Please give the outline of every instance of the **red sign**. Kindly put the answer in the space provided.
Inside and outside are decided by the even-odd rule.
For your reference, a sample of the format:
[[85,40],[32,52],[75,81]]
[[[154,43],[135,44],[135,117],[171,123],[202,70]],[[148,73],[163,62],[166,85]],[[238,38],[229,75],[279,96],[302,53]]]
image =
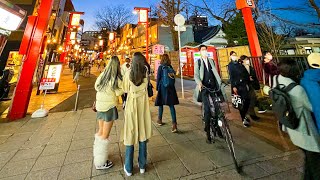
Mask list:
[[55,82],[56,79],[54,78],[43,78],[42,77],[41,82]]

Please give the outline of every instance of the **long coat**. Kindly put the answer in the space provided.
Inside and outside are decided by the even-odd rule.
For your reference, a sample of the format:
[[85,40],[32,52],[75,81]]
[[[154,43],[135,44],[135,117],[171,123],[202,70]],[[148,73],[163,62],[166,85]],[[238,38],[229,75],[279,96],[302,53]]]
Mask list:
[[163,69],[164,65],[160,65],[158,68],[157,77],[157,81],[156,90],[158,91],[157,96],[155,102],[155,106],[169,105],[175,105],[179,104],[179,102],[175,86],[171,87],[172,86],[166,87],[163,84],[163,73],[164,73]]
[[148,81],[146,77],[143,82],[140,86],[135,86],[130,80],[130,70],[126,72],[123,81],[123,91],[128,93],[125,110],[124,111],[124,119],[125,117],[123,133],[124,145],[128,146],[136,144],[139,142],[143,142],[151,138],[152,134],[152,129],[151,114],[149,104],[149,100],[147,90]]
[[[196,84],[202,83],[202,81],[204,77],[204,64],[203,60],[200,59],[200,68],[198,62],[195,62],[194,65],[194,77]],[[218,85],[221,85],[222,82],[220,77],[216,69],[216,67],[214,61],[212,59],[208,59],[208,61],[210,64],[212,68],[212,71],[217,81]],[[194,102],[197,102],[197,100],[199,93],[199,88],[198,84],[195,88],[193,96]],[[223,96],[225,100],[227,100],[227,96],[226,95],[225,90],[222,86],[221,88],[221,91]]]
[[[314,121],[311,114],[312,110],[312,107],[310,103],[307,95],[305,91],[302,86],[298,85],[288,92],[290,97],[291,103],[296,115],[300,120],[298,128],[294,129],[286,128],[290,137],[291,141],[297,146],[303,149],[314,152],[320,152],[320,136],[318,132]],[[287,87],[290,83],[295,82],[291,79],[279,75],[279,84],[282,84]],[[274,76],[273,81],[276,82],[276,76]],[[273,87],[277,85],[274,83]]]

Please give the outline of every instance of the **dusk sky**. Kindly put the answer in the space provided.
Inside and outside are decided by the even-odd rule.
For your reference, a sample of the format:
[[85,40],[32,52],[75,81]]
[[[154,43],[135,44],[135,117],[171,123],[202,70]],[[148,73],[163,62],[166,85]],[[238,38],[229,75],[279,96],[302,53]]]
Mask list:
[[[76,11],[84,11],[85,15],[82,17],[85,21],[85,30],[94,30],[95,17],[94,16],[97,10],[110,4],[123,4],[127,5],[129,9],[133,9],[135,6],[142,7],[150,7],[150,5],[155,4],[161,0],[93,0],[95,1],[89,0],[73,0]],[[310,17],[306,12],[305,14],[289,12],[279,11],[274,11],[273,13],[281,14],[280,15],[290,19],[290,20],[294,20],[301,23],[309,22],[318,23],[319,25],[319,19],[317,19],[315,15]],[[292,0],[288,1],[284,0],[265,0],[265,6],[280,7],[296,6],[297,5],[302,6],[306,6],[307,0]],[[215,25],[218,23],[213,20],[209,20],[210,25]],[[201,3],[201,0],[195,1],[197,0],[190,0],[192,1]],[[227,1],[230,2],[230,0],[219,0],[219,2]],[[218,2],[213,0],[206,0],[209,2]]]

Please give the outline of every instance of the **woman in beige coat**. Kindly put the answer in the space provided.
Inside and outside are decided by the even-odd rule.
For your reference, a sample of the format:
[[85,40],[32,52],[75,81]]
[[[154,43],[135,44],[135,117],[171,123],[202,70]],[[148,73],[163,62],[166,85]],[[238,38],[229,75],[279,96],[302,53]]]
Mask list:
[[95,140],[93,148],[94,162],[96,169],[107,169],[112,167],[113,163],[108,160],[108,151],[109,135],[113,125],[113,121],[118,119],[118,112],[116,107],[118,103],[118,96],[121,96],[123,92],[121,88],[122,84],[122,79],[120,67],[120,62],[117,56],[113,56],[110,61],[110,62],[103,72],[100,74],[95,83],[95,88],[97,92],[96,97],[96,101],[97,119],[99,122],[99,128],[98,132],[95,136]]
[[135,53],[133,57],[131,68],[124,76],[123,84],[123,88],[124,92],[128,93],[126,105],[124,115],[125,119],[124,126],[124,144],[126,147],[125,161],[124,170],[127,176],[132,176],[133,162],[134,144],[139,144],[139,155],[138,159],[139,163],[140,173],[144,173],[145,172],[147,157],[147,141],[152,135],[151,115],[149,105],[149,100],[147,90],[148,81],[147,78],[147,68],[145,65],[146,58],[140,53]]

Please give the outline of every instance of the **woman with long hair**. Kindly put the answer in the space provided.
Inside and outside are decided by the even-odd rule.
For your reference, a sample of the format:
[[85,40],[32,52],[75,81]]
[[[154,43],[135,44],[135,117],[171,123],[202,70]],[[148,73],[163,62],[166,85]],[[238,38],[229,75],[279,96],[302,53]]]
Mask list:
[[122,96],[123,92],[121,88],[122,86],[122,77],[120,67],[120,62],[117,56],[113,56],[110,61],[108,65],[101,74],[100,74],[95,83],[96,95],[96,101],[97,119],[99,123],[99,129],[95,136],[94,147],[93,145],[94,162],[96,169],[107,169],[112,167],[113,163],[108,160],[108,149],[109,139],[110,132],[112,128],[114,120],[118,120],[118,112],[116,107],[118,103],[118,96]]
[[132,176],[133,164],[134,144],[139,144],[139,155],[138,159],[140,171],[142,175],[145,171],[147,160],[147,140],[151,138],[152,134],[152,130],[151,115],[150,111],[148,94],[147,90],[148,80],[147,78],[148,72],[146,65],[145,66],[146,59],[139,51],[133,55],[131,69],[125,74],[123,82],[123,90],[128,94],[127,96],[126,107],[124,113],[125,120],[124,125],[124,145],[126,146],[125,161],[124,170],[127,176]]
[[[123,77],[127,71],[130,70],[131,65],[130,58],[126,58],[125,61],[121,67],[121,73]],[[127,95],[125,92],[122,96],[123,106],[123,110],[125,107],[127,97]]]
[[[157,84],[156,88],[158,92],[156,97],[155,106],[159,106],[159,111],[157,124],[161,126],[163,125],[162,121],[163,109],[163,105],[165,105],[169,106],[172,119],[172,132],[175,133],[177,132],[177,127],[176,112],[174,106],[175,105],[179,104],[179,102],[176,90],[174,83],[171,84],[166,87],[164,84],[164,78],[170,79],[171,77],[174,82],[175,74],[175,73],[171,65],[171,61],[168,55],[169,54],[164,54],[161,59],[161,64],[158,68],[157,75]],[[167,73],[170,72],[172,73]]]

